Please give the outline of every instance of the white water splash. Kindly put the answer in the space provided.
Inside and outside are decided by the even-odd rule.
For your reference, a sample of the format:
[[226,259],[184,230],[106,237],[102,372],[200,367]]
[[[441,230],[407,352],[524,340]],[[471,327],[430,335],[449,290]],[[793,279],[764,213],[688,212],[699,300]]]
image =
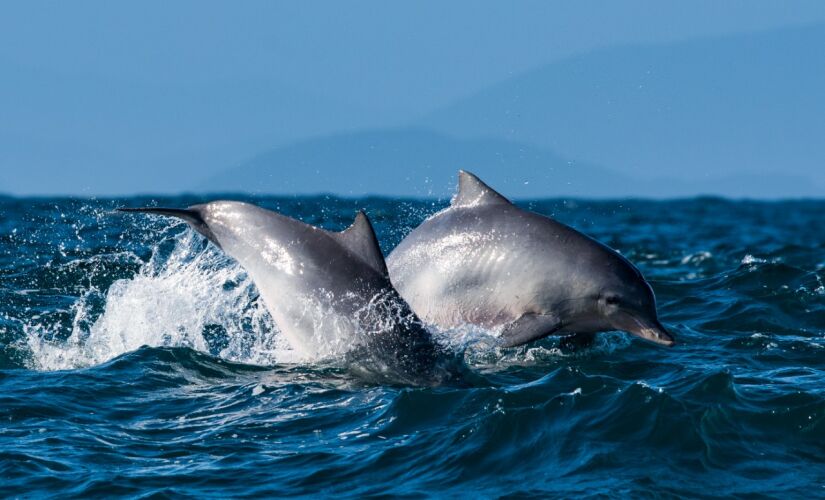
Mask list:
[[[132,278],[117,280],[103,292],[91,285],[72,305],[71,334],[65,340],[55,339],[56,326],[34,317],[24,327],[29,354],[28,366],[37,370],[57,370],[81,368],[100,364],[144,346],[157,347],[187,347],[232,361],[260,365],[306,362],[310,360],[296,352],[277,328],[250,278],[239,264],[211,245],[204,247],[204,241],[191,230],[159,240],[152,256]],[[378,297],[352,318],[340,318],[330,313],[332,297],[321,293],[312,300],[296,301],[316,335],[310,340],[313,345],[323,347],[313,358],[335,358],[351,349],[353,340],[341,332],[354,329],[367,335],[392,327],[389,323],[397,314],[390,311],[372,314],[373,310],[387,305]],[[464,352],[465,361],[473,367],[531,364],[565,356],[558,348],[538,346],[503,349],[495,344],[501,329],[487,330],[474,326],[465,326],[442,331],[430,326],[430,330],[438,342],[457,352]],[[120,252],[117,258],[133,262],[139,260],[137,256]],[[90,259],[115,258],[111,255],[96,255]],[[355,325],[339,325],[335,321],[349,321]],[[596,348],[606,349],[600,342]]]
[[[404,310],[383,294],[379,294],[348,318],[336,313],[337,300],[353,300],[351,296],[338,297],[321,289],[312,296],[289,294],[290,310],[314,334],[302,340],[304,349],[297,351],[278,329],[247,272],[233,259],[211,245],[206,246],[201,237],[188,230],[175,236],[159,240],[149,261],[143,264],[133,277],[115,281],[104,293],[91,285],[71,307],[71,334],[56,340],[57,327],[36,317],[24,326],[30,368],[40,370],[74,369],[97,365],[144,346],[157,347],[186,347],[236,362],[264,365],[343,359],[358,343],[396,326]],[[99,255],[93,259],[107,258]]]
[[[294,353],[274,326],[251,281],[240,266],[211,246],[203,250],[203,241],[190,230],[172,238],[173,249],[167,257],[160,256],[163,242],[156,246],[153,256],[133,278],[115,281],[105,294],[103,313],[95,313],[93,303],[103,294],[94,288],[89,289],[72,307],[74,315],[71,335],[64,341],[48,340],[48,326],[34,323],[26,326],[27,342],[31,353],[30,368],[42,370],[70,369],[96,365],[143,346],[164,347],[189,347],[199,351],[212,353],[229,360],[253,364],[269,364],[295,361]],[[208,337],[210,331],[215,333],[211,346]]]
[[741,261],[741,265],[749,265],[765,263],[768,262],[764,259],[760,258],[754,256],[750,254],[746,254],[742,259]]
[[681,260],[681,264],[685,265],[690,264],[698,264],[703,262],[713,257],[712,253],[708,251],[698,251],[700,252],[691,253],[684,256]]
[[501,371],[513,366],[527,366],[559,361],[583,352],[596,352],[607,354],[630,347],[632,342],[630,335],[617,332],[605,332],[597,335],[591,346],[579,349],[562,347],[562,337],[550,336],[545,344],[531,344],[510,348],[501,347],[498,343],[504,325],[488,329],[473,325],[465,324],[451,329],[440,329],[434,325],[427,326],[439,343],[456,352],[462,352],[464,361],[468,366],[485,371]]

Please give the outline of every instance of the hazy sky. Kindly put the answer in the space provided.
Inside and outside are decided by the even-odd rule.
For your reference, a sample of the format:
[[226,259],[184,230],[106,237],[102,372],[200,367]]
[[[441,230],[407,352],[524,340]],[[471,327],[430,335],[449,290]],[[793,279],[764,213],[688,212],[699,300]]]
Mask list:
[[0,192],[105,194],[141,191],[172,192],[193,187],[198,181],[266,150],[322,134],[403,125],[518,74],[566,57],[616,45],[660,43],[825,22],[825,2],[706,1],[702,2],[669,2],[657,1],[610,2],[290,2],[32,2],[3,2],[0,18]]

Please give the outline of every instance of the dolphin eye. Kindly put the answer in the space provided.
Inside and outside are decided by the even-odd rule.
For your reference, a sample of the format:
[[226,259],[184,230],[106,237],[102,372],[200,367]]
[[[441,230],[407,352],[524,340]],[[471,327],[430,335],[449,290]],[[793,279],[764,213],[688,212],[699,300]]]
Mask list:
[[619,304],[620,300],[618,296],[616,295],[609,295],[605,297],[605,300],[606,304],[611,305],[615,305]]

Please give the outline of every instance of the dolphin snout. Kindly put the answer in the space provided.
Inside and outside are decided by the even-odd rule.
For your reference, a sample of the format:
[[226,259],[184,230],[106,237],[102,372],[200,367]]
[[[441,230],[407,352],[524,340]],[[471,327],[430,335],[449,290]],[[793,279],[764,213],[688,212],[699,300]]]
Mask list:
[[648,320],[639,318],[626,313],[621,315],[622,317],[615,325],[616,328],[620,329],[646,340],[665,346],[672,346],[676,343],[673,337],[661,323],[656,319]]
[[655,325],[644,327],[641,329],[640,333],[632,332],[640,337],[665,346],[672,346],[676,343],[674,339],[661,323],[656,320]]

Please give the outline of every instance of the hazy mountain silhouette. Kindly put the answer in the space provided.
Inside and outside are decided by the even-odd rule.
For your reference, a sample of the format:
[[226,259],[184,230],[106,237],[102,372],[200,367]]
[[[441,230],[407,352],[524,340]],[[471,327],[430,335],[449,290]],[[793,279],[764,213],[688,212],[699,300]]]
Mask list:
[[756,175],[777,171],[809,176],[819,183],[820,195],[825,194],[825,68],[825,26],[810,26],[771,32],[652,46],[628,46],[607,49],[557,62],[517,76],[423,118],[419,124],[458,137],[490,137],[538,145],[582,161],[605,165],[631,175],[695,178],[694,170],[723,176],[746,170]]
[[[349,102],[346,93],[319,95],[305,88],[255,75],[221,80],[198,80],[159,84],[83,72],[56,71],[0,60],[4,72],[0,82],[0,190],[19,194],[175,192],[194,187],[224,191],[445,196],[452,190],[457,168],[474,170],[512,196],[679,196],[701,194],[761,197],[824,196],[825,188],[825,26],[811,26],[771,32],[658,45],[609,48],[542,66],[415,120]],[[276,148],[241,164],[235,162],[268,148]],[[386,129],[400,122],[413,123],[409,129]]]
[[473,171],[508,196],[519,198],[535,198],[553,196],[601,197],[647,196],[652,197],[688,196],[699,194],[722,194],[739,197],[815,196],[808,179],[773,173],[770,178],[743,175],[689,182],[670,178],[636,179],[596,165],[572,161],[538,147],[493,139],[458,139],[421,129],[392,129],[333,135],[299,142],[264,153],[192,187],[198,191],[225,192],[245,192],[263,194],[303,194],[332,193],[355,196],[372,194],[413,197],[448,197],[453,192],[458,168]]

